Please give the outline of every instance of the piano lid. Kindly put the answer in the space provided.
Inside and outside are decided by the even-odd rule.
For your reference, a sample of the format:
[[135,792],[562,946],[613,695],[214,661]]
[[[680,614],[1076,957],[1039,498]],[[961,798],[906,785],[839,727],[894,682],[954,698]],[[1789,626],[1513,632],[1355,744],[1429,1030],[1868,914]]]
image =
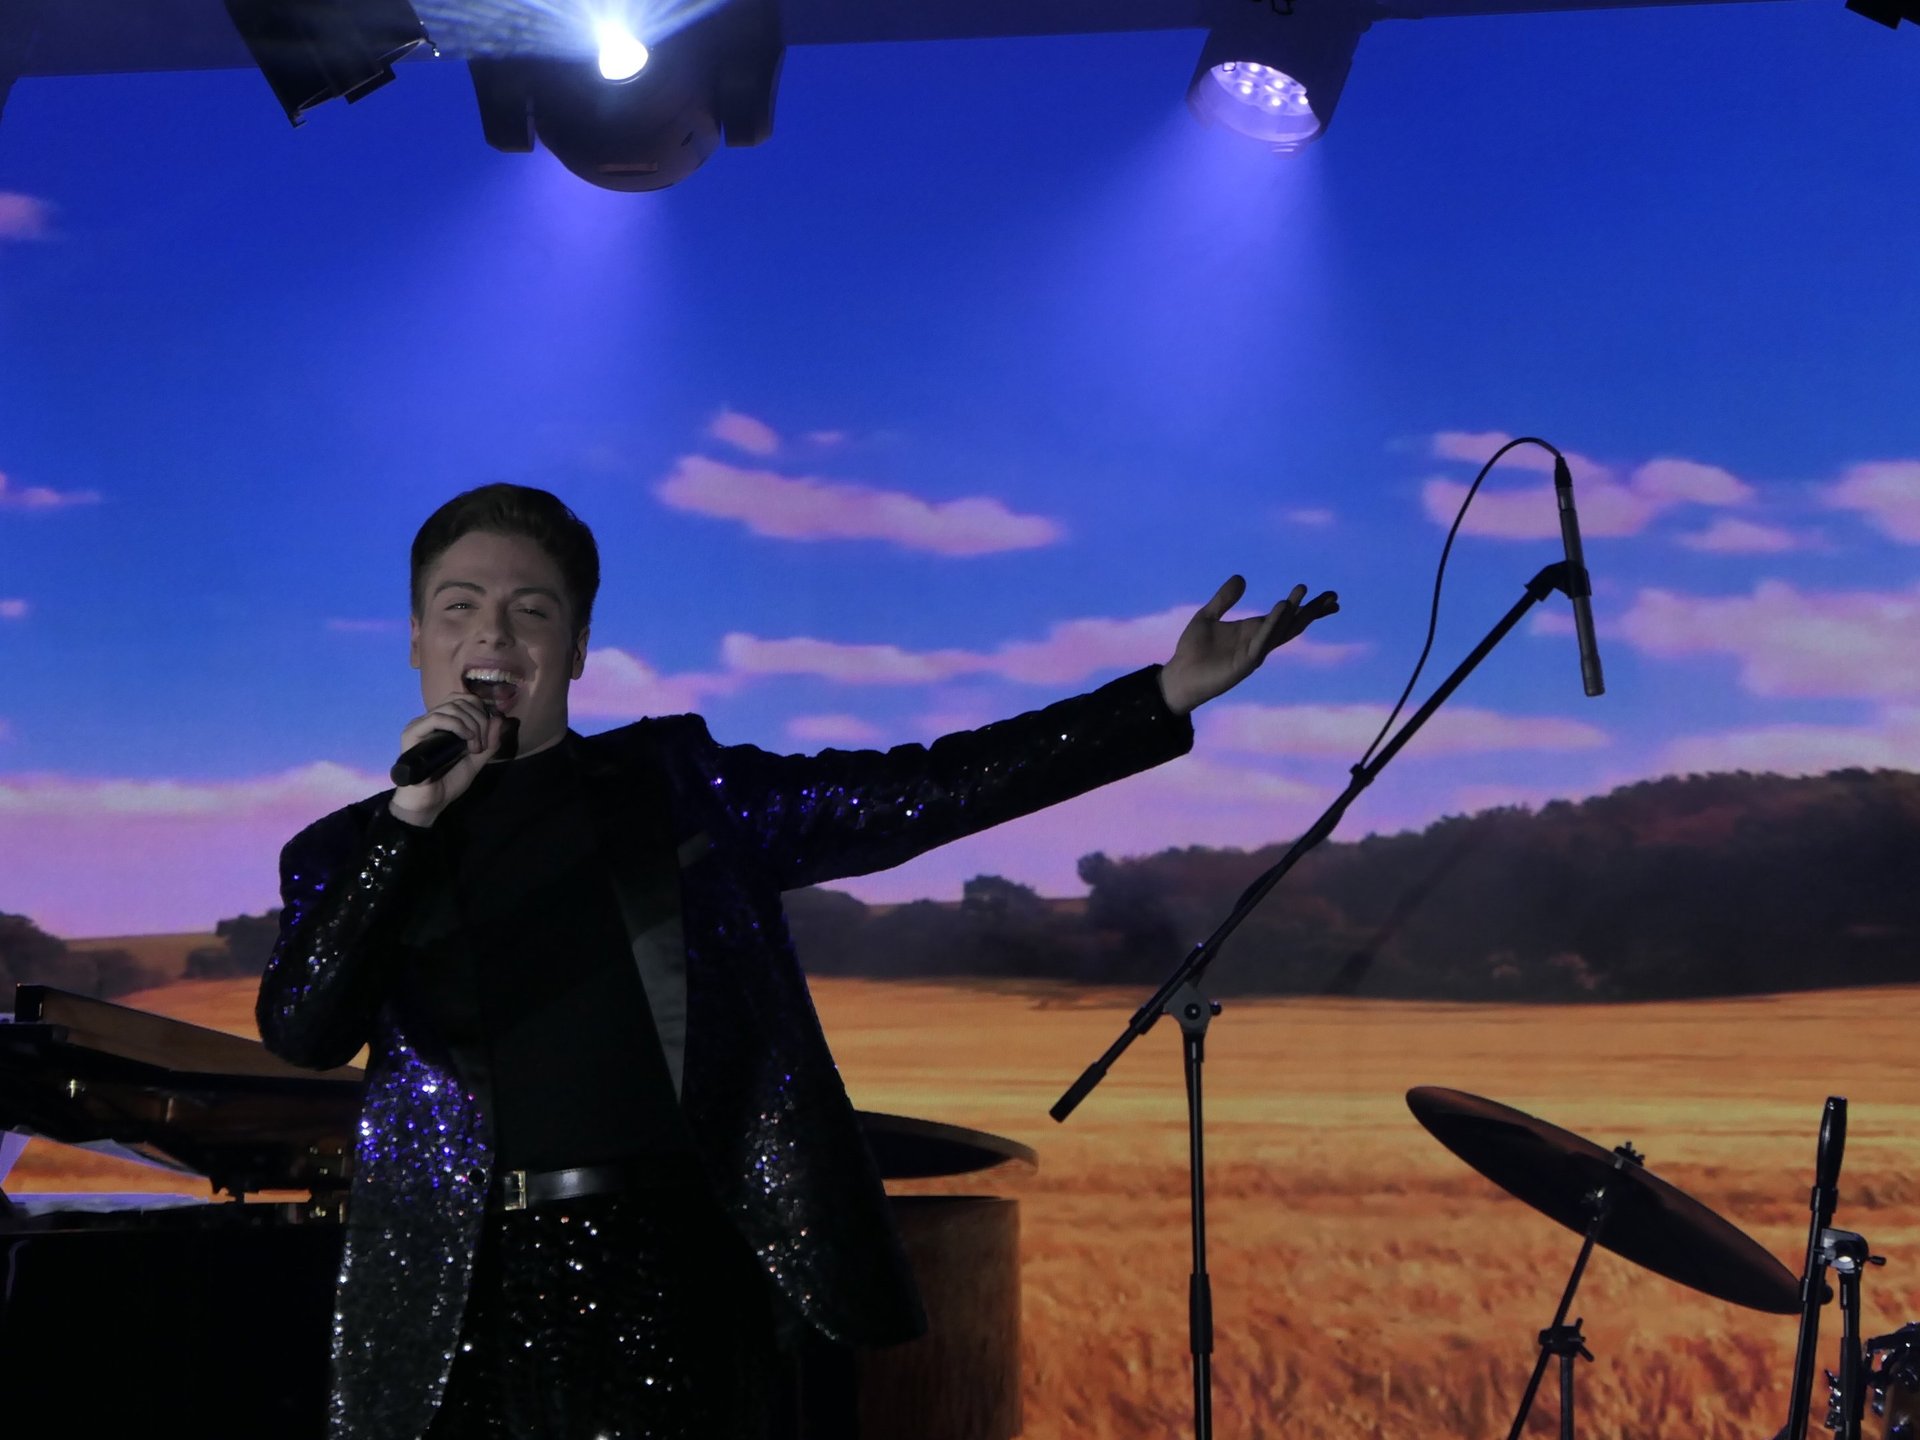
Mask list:
[[[49,987],[20,985],[12,1020],[0,1019],[0,1128],[100,1150],[207,1177],[214,1189],[238,1196],[263,1190],[337,1191],[347,1182],[364,1073],[352,1066],[317,1073],[283,1062],[255,1040]],[[858,1111],[859,1120],[884,1179],[953,1177],[1011,1163],[1032,1167],[1035,1153],[1025,1145],[987,1133],[905,1116]]]
[[331,1190],[345,1183],[347,1147],[358,1112],[362,1073],[350,1067],[315,1073],[281,1061],[256,1041],[51,987],[20,985],[12,1019],[0,1024],[0,1127],[205,1176],[215,1189],[238,1196],[261,1190]]
[[311,1081],[316,1077],[359,1081],[362,1071],[351,1066],[320,1072],[295,1066],[272,1054],[258,1041],[114,1003],[41,985],[17,985],[14,1023],[58,1027],[69,1045],[162,1070],[241,1077]]

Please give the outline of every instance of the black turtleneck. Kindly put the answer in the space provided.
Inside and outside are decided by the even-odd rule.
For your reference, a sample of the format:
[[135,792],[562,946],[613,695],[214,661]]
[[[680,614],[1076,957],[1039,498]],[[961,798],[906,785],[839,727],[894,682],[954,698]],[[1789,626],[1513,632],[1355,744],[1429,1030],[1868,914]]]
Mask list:
[[[497,1162],[501,1167],[546,1170],[654,1155],[680,1160],[689,1152],[683,1122],[577,770],[577,737],[571,735],[539,754],[488,766],[433,827],[449,862],[478,984],[481,1015],[491,1060]],[[678,904],[672,851],[662,837],[645,845],[649,875],[639,891],[664,910]]]

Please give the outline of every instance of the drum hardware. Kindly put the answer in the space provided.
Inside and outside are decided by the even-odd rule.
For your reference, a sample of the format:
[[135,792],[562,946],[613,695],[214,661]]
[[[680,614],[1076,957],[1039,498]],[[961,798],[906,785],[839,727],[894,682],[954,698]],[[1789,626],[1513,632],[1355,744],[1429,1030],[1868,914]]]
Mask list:
[[[1876,1418],[1886,1415],[1889,1390],[1912,1387],[1917,1374],[1912,1352],[1916,1325],[1861,1343],[1860,1330],[1863,1272],[1868,1265],[1885,1265],[1884,1257],[1872,1255],[1866,1239],[1857,1233],[1828,1227],[1821,1232],[1819,1265],[1839,1277],[1839,1298],[1843,1326],[1837,1370],[1824,1370],[1829,1396],[1823,1425],[1841,1440],[1862,1440],[1864,1420],[1869,1404]],[[1897,1427],[1903,1435],[1912,1429],[1904,1411],[1886,1430],[1890,1438]],[[1873,1356],[1888,1351],[1879,1371],[1872,1369]]]
[[1861,1440],[1868,1360],[1860,1335],[1862,1275],[1866,1265],[1885,1265],[1884,1257],[1871,1255],[1865,1238],[1853,1232],[1828,1228],[1821,1234],[1822,1263],[1839,1277],[1839,1294],[1843,1328],[1839,1371],[1831,1380],[1827,1427],[1842,1440]]
[[[1837,1277],[1842,1327],[1837,1368],[1824,1371],[1828,1399],[1823,1424],[1841,1440],[1861,1440],[1868,1407],[1877,1419],[1893,1412],[1882,1440],[1911,1435],[1913,1417],[1895,1403],[1920,1380],[1914,1354],[1920,1325],[1861,1342],[1862,1285],[1865,1268],[1885,1264],[1861,1234],[1833,1226],[1846,1133],[1847,1102],[1844,1097],[1828,1097],[1823,1113],[1816,1159],[1816,1175],[1809,1201],[1811,1215],[1806,1262],[1799,1285],[1801,1318],[1788,1421],[1775,1440],[1805,1440],[1820,1307],[1836,1297],[1826,1275]],[[1876,1372],[1872,1358],[1885,1354]]]
[[[1560,1440],[1574,1440],[1576,1358],[1593,1359],[1582,1334],[1583,1316],[1566,1325],[1566,1316],[1593,1249],[1610,1216],[1616,1187],[1602,1185],[1589,1192],[1584,1200],[1591,1216],[1585,1231],[1582,1244],[1551,1324],[1538,1335],[1539,1352],[1507,1440],[1519,1440],[1551,1358],[1559,1360]],[[1643,1162],[1629,1143],[1616,1148],[1616,1168]]]
[[[1817,1142],[1815,1182],[1809,1193],[1810,1218],[1804,1264],[1798,1284],[1799,1323],[1787,1422],[1774,1440],[1804,1440],[1811,1406],[1813,1373],[1818,1340],[1821,1307],[1834,1296],[1824,1277],[1842,1251],[1831,1228],[1838,1199],[1838,1179],[1841,1171],[1847,1131],[1847,1100],[1833,1095],[1825,1101]],[[1844,1348],[1839,1372],[1829,1372],[1828,1428],[1842,1428],[1849,1407],[1837,1398],[1858,1393],[1857,1368],[1846,1361]]]
[[1880,1432],[1883,1440],[1914,1440],[1920,1431],[1920,1377],[1920,1324],[1909,1323],[1898,1331],[1870,1339],[1866,1347],[1868,1357],[1881,1356],[1879,1366],[1869,1370],[1867,1377],[1868,1408],[1873,1416],[1885,1422]]
[[[1628,1143],[1608,1150],[1527,1113],[1465,1092],[1422,1086],[1408,1092],[1407,1101],[1416,1118],[1435,1138],[1482,1175],[1550,1218],[1582,1235],[1582,1245],[1551,1325],[1538,1335],[1539,1353],[1507,1440],[1518,1440],[1549,1363],[1560,1361],[1560,1440],[1574,1440],[1576,1358],[1592,1359],[1581,1331],[1582,1319],[1565,1320],[1595,1245],[1691,1288],[1766,1313],[1790,1314],[1800,1309],[1800,1283],[1771,1254],[1732,1224],[1645,1168],[1644,1157]],[[1857,1311],[1858,1270],[1865,1260],[1835,1234],[1834,1269],[1847,1283],[1841,1260],[1852,1267]]]

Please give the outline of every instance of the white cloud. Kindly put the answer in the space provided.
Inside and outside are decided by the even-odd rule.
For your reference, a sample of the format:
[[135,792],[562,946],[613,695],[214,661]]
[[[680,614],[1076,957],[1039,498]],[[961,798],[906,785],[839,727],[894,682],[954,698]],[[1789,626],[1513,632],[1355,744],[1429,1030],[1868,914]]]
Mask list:
[[41,486],[15,487],[4,473],[0,473],[0,508],[32,510],[44,510],[96,504],[102,499],[99,492],[87,490],[77,491],[60,491]]
[[709,435],[750,454],[763,457],[775,454],[780,449],[780,437],[772,427],[757,418],[727,409],[714,417],[708,428]]
[[854,644],[804,637],[765,639],[737,632],[724,635],[721,647],[723,661],[731,671],[749,675],[810,675],[850,684],[918,684],[935,682],[972,669],[975,657],[958,650],[915,652],[890,644]]
[[0,598],[0,620],[24,620],[31,612],[31,604],[25,598]]
[[137,820],[200,817],[247,819],[262,816],[304,816],[307,821],[386,787],[385,782],[332,762],[316,762],[274,775],[235,781],[200,781],[165,779],[94,779],[42,773],[0,776],[0,817]]
[[1813,775],[1846,768],[1920,770],[1920,707],[1892,705],[1881,708],[1874,723],[1863,726],[1783,724],[1680,737],[1667,744],[1661,755],[1661,767],[1676,773],[1708,773],[1740,770],[1791,775]]
[[17,192],[0,191],[0,240],[40,240],[50,238],[53,232],[52,218],[53,206],[47,200]]
[[1920,585],[1903,592],[1804,592],[1780,580],[1761,581],[1749,596],[1698,597],[1654,589],[1642,590],[1616,630],[1637,649],[1665,658],[1718,654],[1737,660],[1743,687],[1764,696],[1844,697],[1886,700],[1920,696],[1920,647],[1914,639],[1920,620]]
[[697,710],[705,696],[732,693],[742,682],[735,676],[703,673],[663,674],[639,657],[616,647],[590,648],[581,678],[573,683],[569,692],[569,711],[574,716],[629,719],[650,715],[676,714]]
[[1062,540],[1065,528],[1051,518],[1015,513],[995,498],[975,496],[935,503],[904,492],[809,477],[793,478],[769,471],[744,468],[700,456],[684,456],[653,493],[672,508],[738,521],[758,535],[809,542],[833,539],[883,540],[908,549],[952,556],[973,556],[1047,546]]
[[406,628],[404,622],[393,618],[372,619],[330,618],[326,622],[326,628],[329,632],[356,634],[383,634],[400,632]]
[[[1430,444],[1430,453],[1437,458],[1451,459],[1478,466],[1483,465],[1494,452],[1515,438],[1505,432],[1447,432],[1435,433]],[[1518,447],[1504,455],[1495,470],[1510,468],[1552,474],[1553,456],[1538,446],[1526,445]],[[1607,467],[1578,452],[1563,451],[1575,483],[1604,480],[1610,473]]]
[[[1200,712],[1205,744],[1232,750],[1279,756],[1332,756],[1356,760],[1387,719],[1388,706],[1373,704],[1312,704],[1280,706],[1229,703],[1212,706]],[[1472,707],[1439,710],[1408,745],[1409,758],[1520,750],[1560,752],[1601,748],[1609,744],[1608,734],[1591,724],[1563,717],[1510,715]]]
[[206,930],[225,915],[257,912],[276,903],[276,858],[284,842],[320,816],[387,787],[384,779],[329,762],[317,762],[278,774],[231,781],[160,779],[102,779],[54,774],[20,774],[0,777],[0,854],[6,855],[6,908],[28,915],[54,933],[70,937]]
[[1740,554],[1783,553],[1803,548],[1803,541],[1792,532],[1780,527],[1762,524],[1731,516],[1717,516],[1705,529],[1676,536],[1677,543],[1686,548],[1705,553]]
[[1086,618],[1054,623],[1041,641],[1005,643],[990,656],[979,657],[982,667],[1005,678],[1032,684],[1062,684],[1108,669],[1127,670],[1166,660],[1193,613],[1192,607],[1177,606],[1155,614],[1125,619]]
[[[722,641],[722,658],[729,669],[744,674],[812,675],[852,684],[924,684],[980,673],[1028,684],[1055,685],[1074,682],[1105,670],[1129,670],[1166,660],[1196,607],[1177,606],[1162,612],[1133,618],[1083,618],[1054,623],[1043,640],[1006,642],[989,653],[950,648],[915,652],[890,644],[852,644],[809,637],[766,639],[740,633],[729,634]],[[1365,650],[1361,644],[1330,644],[1302,636],[1277,651],[1274,660],[1325,666],[1339,663]]]
[[1722,468],[1682,459],[1660,458],[1641,464],[1633,473],[1630,483],[1636,493],[1659,505],[1687,503],[1722,507],[1746,505],[1756,497],[1753,488]]
[[1849,468],[1837,483],[1820,491],[1822,501],[1831,508],[1858,511],[1886,535],[1905,544],[1920,544],[1920,460],[1862,462]]
[[1336,523],[1337,517],[1333,509],[1308,507],[1288,509],[1281,512],[1281,518],[1288,523],[1310,528],[1324,528]]
[[[1461,525],[1462,534],[1509,540],[1557,539],[1560,533],[1556,500],[1551,486],[1543,483],[1526,489],[1493,489],[1483,483]],[[1638,534],[1661,508],[1657,503],[1613,482],[1602,481],[1576,487],[1576,502],[1584,537],[1617,537]],[[1423,482],[1421,496],[1425,512],[1436,525],[1451,527],[1470,486],[1446,477],[1432,477]]]
[[[1660,513],[1679,505],[1741,506],[1754,500],[1754,488],[1722,468],[1679,458],[1656,458],[1639,465],[1624,484],[1614,478],[1609,468],[1575,452],[1566,453],[1584,536],[1615,537],[1638,534]],[[1492,475],[1474,499],[1461,526],[1462,533],[1509,540],[1549,539],[1559,535],[1558,508],[1550,486],[1494,486]],[[1432,438],[1432,453],[1438,457],[1479,463],[1510,438],[1503,433],[1442,432]],[[1435,476],[1422,483],[1422,504],[1431,521],[1450,527],[1470,486],[1451,477]],[[1525,446],[1502,458],[1501,465],[1551,475],[1553,458],[1539,447]]]

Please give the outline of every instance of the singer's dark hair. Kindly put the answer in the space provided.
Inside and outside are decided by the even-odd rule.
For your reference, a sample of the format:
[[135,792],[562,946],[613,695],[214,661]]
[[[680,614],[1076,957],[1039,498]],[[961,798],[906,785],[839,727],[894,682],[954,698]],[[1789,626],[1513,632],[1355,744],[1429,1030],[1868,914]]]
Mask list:
[[425,577],[436,561],[464,535],[476,532],[524,537],[537,543],[556,564],[566,587],[575,638],[588,627],[600,580],[599,554],[592,532],[559,498],[544,490],[506,483],[494,483],[463,492],[439,507],[419,529],[411,548],[411,608],[416,618],[423,613]]

